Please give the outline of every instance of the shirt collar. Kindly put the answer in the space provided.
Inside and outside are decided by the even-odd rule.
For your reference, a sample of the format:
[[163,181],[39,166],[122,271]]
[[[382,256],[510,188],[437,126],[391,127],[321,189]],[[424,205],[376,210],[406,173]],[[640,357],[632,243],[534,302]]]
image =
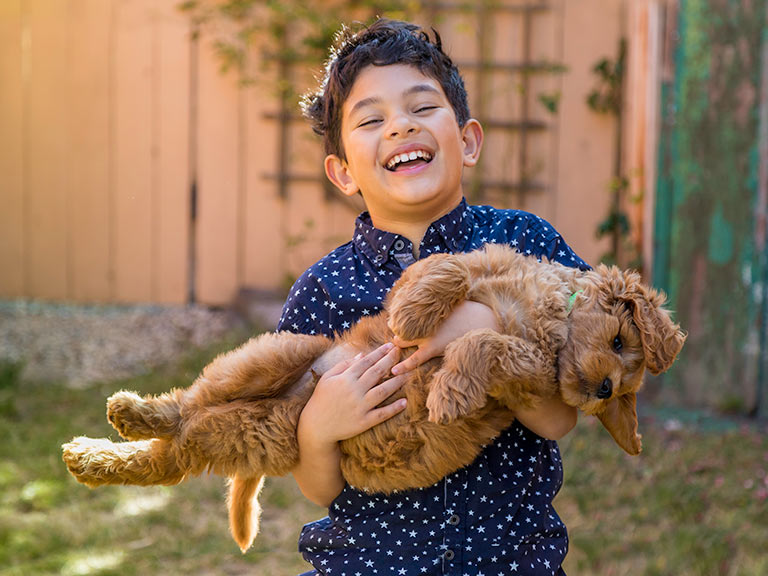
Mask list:
[[[462,251],[469,239],[472,226],[471,212],[466,201],[463,197],[461,201],[454,209],[431,224],[422,240],[422,247],[429,247],[429,254],[438,251],[447,251],[451,252]],[[370,215],[366,210],[357,217],[355,224],[355,231],[353,239],[353,244],[372,261],[375,266],[380,267],[384,265],[390,257],[390,253],[398,240],[402,240],[407,245],[409,241],[399,235],[376,228],[371,221]]]

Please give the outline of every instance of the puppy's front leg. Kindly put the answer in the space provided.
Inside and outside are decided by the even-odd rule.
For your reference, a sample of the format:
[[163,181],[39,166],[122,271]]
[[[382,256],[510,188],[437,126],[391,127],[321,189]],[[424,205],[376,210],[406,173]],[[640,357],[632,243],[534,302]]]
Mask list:
[[482,329],[469,332],[446,347],[444,365],[432,378],[426,403],[430,422],[447,423],[469,414],[485,405],[489,395],[511,409],[535,406],[541,398],[551,396],[556,390],[554,366],[548,366],[544,355],[537,348],[521,338],[502,334],[490,329]]
[[407,268],[393,288],[388,301],[385,307],[389,315],[388,325],[394,334],[407,341],[417,340],[431,336],[440,324],[453,310],[458,304],[465,300],[470,288],[470,276],[468,268],[457,255],[439,254],[417,262]]
[[79,436],[63,446],[63,458],[71,474],[80,482],[92,488],[103,485],[174,485],[182,481],[187,472],[180,467],[169,442],[162,440],[147,440],[131,442],[114,443],[107,439],[94,439]]

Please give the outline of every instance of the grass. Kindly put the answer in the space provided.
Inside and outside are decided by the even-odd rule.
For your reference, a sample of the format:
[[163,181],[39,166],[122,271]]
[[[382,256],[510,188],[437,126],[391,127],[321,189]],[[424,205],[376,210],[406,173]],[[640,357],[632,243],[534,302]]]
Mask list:
[[[264,508],[262,531],[253,549],[243,556],[228,535],[223,479],[212,476],[191,480],[179,486],[154,488],[108,487],[90,490],[73,481],[60,459],[60,444],[79,434],[117,437],[104,418],[104,398],[122,387],[149,394],[189,384],[205,363],[234,342],[224,342],[220,347],[193,355],[178,366],[142,378],[75,389],[56,383],[21,382],[18,367],[0,365],[0,516],[0,576],[32,576],[45,574],[119,576],[167,574],[284,576],[308,570],[295,548],[301,524],[324,515],[324,511],[304,501],[291,479],[270,479],[261,498]],[[707,575],[768,575],[768,474],[768,440],[765,427],[729,425],[711,433],[690,425],[665,428],[665,419],[647,419],[642,423],[645,451],[636,459],[623,455],[593,419],[584,419],[561,444],[566,472],[565,485],[555,503],[571,534],[571,550],[564,566],[570,575]]]

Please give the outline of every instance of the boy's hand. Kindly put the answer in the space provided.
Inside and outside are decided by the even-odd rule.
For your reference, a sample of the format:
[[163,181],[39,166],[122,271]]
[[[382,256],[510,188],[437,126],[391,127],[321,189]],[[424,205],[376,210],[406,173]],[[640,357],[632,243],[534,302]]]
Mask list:
[[489,307],[483,304],[471,301],[464,301],[446,318],[432,337],[413,341],[404,341],[395,336],[393,343],[402,348],[417,346],[418,350],[405,360],[394,366],[391,370],[393,374],[402,374],[413,369],[430,359],[442,355],[448,344],[471,330],[483,328],[499,329],[495,315]]
[[406,378],[405,374],[382,381],[399,359],[400,350],[390,342],[371,352],[337,364],[321,377],[300,418],[301,425],[311,432],[314,442],[327,445],[352,437],[390,418],[404,409],[406,402],[403,398],[383,407],[377,407],[401,387]]

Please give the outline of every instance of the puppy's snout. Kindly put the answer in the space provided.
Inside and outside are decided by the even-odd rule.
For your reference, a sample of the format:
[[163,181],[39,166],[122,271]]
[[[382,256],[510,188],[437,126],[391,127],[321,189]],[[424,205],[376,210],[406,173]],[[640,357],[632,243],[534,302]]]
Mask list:
[[605,399],[610,398],[613,392],[613,384],[610,378],[605,378],[602,383],[600,388],[597,393],[597,397],[600,399]]

